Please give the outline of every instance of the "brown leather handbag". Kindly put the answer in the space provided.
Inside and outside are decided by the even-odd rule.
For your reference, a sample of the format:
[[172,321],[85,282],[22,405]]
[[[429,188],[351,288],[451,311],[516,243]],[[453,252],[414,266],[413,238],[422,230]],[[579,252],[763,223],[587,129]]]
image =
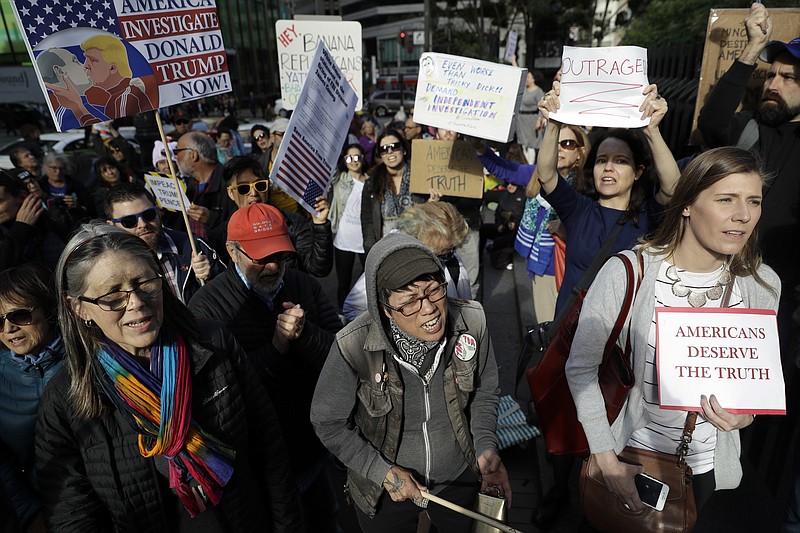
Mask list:
[[673,455],[630,447],[626,447],[619,456],[620,461],[630,464],[644,466],[644,472],[669,486],[669,491],[664,509],[659,511],[644,505],[643,510],[635,512],[626,507],[623,501],[609,491],[605,484],[602,473],[593,454],[584,461],[580,481],[580,490],[585,517],[597,531],[607,533],[670,533],[691,532],[695,524],[697,513],[692,484],[692,471],[685,461],[697,417],[697,412],[689,412],[687,418],[677,455]]

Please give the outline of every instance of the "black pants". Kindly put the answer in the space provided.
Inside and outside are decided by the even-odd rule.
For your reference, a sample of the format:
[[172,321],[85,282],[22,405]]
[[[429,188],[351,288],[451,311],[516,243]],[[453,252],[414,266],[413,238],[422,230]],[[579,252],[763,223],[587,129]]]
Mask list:
[[[416,533],[418,520],[422,509],[409,500],[398,502],[392,501],[388,494],[384,493],[378,505],[375,517],[371,518],[356,507],[357,517],[363,533]],[[468,467],[455,481],[451,483],[438,494],[442,498],[468,509],[473,509],[480,486],[477,477]],[[472,519],[435,503],[429,501],[427,511],[433,524],[440,533],[469,533],[472,523]]]
[[352,286],[352,273],[356,257],[358,257],[363,270],[366,254],[346,251],[334,247],[334,259],[338,285],[337,290],[337,298],[340,310]]

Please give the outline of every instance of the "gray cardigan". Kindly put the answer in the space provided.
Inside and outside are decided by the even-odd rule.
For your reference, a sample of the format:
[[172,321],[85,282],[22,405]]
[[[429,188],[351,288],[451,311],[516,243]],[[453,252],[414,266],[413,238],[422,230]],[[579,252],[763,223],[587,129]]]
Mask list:
[[[620,259],[612,258],[601,269],[586,296],[566,367],[566,375],[577,410],[578,418],[584,428],[591,452],[596,453],[612,450],[620,454],[634,431],[647,425],[650,421],[644,402],[642,388],[649,335],[655,304],[655,283],[664,256],[655,256],[644,253],[644,277],[625,328],[631,328],[632,359],[635,382],[617,419],[609,425],[597,378],[598,368],[602,358],[602,350],[621,308],[625,292],[626,276],[624,265]],[[718,433],[714,459],[716,489],[729,489],[737,487],[742,477],[741,465],[739,460],[741,448],[738,430]],[[743,304],[749,308],[777,310],[780,290],[780,280],[773,270],[763,264],[757,272],[774,292],[761,285],[751,276],[738,278],[737,283],[742,292]],[[632,261],[638,272],[638,262],[633,251],[624,252]],[[628,329],[624,329],[617,344],[623,345]]]

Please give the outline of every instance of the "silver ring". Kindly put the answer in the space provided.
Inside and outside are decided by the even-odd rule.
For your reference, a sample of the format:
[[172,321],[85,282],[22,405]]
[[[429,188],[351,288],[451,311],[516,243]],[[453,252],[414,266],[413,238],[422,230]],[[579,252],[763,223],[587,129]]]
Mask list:
[[629,510],[632,508],[626,503],[625,503],[623,504],[626,509]]
[[660,94],[656,94],[656,95],[655,99],[658,100],[662,99],[662,96]]

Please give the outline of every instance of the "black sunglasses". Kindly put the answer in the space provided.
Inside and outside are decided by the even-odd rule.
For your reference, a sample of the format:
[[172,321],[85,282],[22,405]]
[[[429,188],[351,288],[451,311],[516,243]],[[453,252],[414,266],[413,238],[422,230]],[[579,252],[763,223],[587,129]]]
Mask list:
[[141,218],[146,223],[155,221],[158,217],[158,211],[155,206],[137,213],[128,215],[112,219],[112,222],[118,223],[125,228],[130,229],[135,228],[138,223],[138,219]]
[[19,326],[24,326],[29,325],[33,322],[32,311],[38,307],[36,306],[28,309],[21,309],[10,312],[3,316],[0,316],[0,332],[4,332],[5,323],[6,319],[10,323]]
[[359,154],[354,154],[356,155],[346,155],[344,159],[344,161],[348,164],[352,163],[353,162],[359,162],[361,161],[363,156]]
[[575,140],[570,139],[567,139],[559,141],[559,145],[564,149],[570,151],[574,150],[579,147],[582,146]]
[[268,192],[269,184],[269,180],[259,180],[254,182],[229,186],[228,189],[231,190],[235,190],[239,195],[244,196],[251,194],[253,188],[260,193]]
[[268,137],[268,134],[264,133],[260,133],[262,134],[255,134],[253,137],[254,140],[257,141]]
[[400,151],[402,149],[402,145],[399,141],[379,146],[379,150],[381,154],[385,154],[396,151]]

